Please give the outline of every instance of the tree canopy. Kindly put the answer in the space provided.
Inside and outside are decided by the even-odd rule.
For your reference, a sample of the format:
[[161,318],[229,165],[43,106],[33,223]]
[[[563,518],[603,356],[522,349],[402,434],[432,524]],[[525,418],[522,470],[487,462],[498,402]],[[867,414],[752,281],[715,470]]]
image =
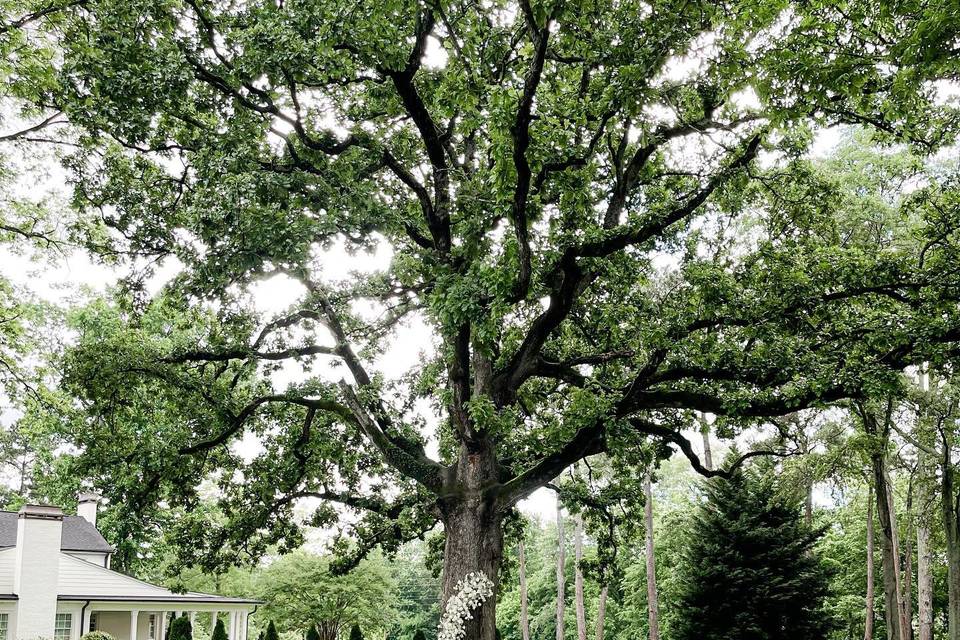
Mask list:
[[[67,428],[76,447],[97,454],[77,463],[132,513],[173,507],[187,560],[212,566],[299,545],[303,538],[293,509],[303,497],[320,499],[312,524],[338,523],[341,507],[360,513],[341,549],[353,564],[377,545],[390,551],[443,521],[446,528],[444,598],[467,575],[480,570],[496,582],[505,519],[516,503],[584,457],[606,452],[622,472],[678,447],[704,475],[729,475],[752,451],[720,470],[706,468],[682,431],[698,411],[720,416],[716,428],[727,436],[772,417],[901,387],[900,370],[923,361],[939,366],[955,357],[960,328],[956,176],[925,173],[907,196],[894,198],[819,170],[807,152],[819,128],[847,124],[862,125],[879,145],[905,143],[918,159],[953,142],[959,120],[937,84],[956,79],[956,11],[920,2],[650,2],[458,1],[242,2],[111,0],[47,5],[19,0],[7,9],[3,37],[31,53],[5,68],[22,101],[70,121],[68,166],[76,211],[100,224],[88,242],[100,256],[179,265],[178,273],[154,296],[132,277],[114,301],[94,303],[71,317],[80,341],[65,359],[64,390],[81,400],[85,413]],[[423,328],[423,356],[411,362],[391,362],[391,343],[409,325]],[[218,518],[191,517],[202,481],[215,477],[221,497]],[[257,310],[257,286],[293,292],[279,314]],[[488,640],[494,635],[492,599],[468,632]],[[248,435],[260,443],[251,457],[236,448]]]

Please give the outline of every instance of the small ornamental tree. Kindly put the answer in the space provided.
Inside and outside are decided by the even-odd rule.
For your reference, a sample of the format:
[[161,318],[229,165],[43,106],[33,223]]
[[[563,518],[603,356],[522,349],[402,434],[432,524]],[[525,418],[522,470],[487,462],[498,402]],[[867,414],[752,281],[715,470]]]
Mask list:
[[265,640],[279,640],[278,633],[274,621],[271,619],[268,624],[265,634]]
[[753,469],[738,471],[730,479],[716,478],[704,484],[707,500],[695,515],[688,533],[687,552],[681,566],[681,608],[675,636],[678,640],[727,640],[733,638],[749,638],[753,640],[817,640],[827,637],[832,623],[821,607],[828,590],[828,573],[812,547],[822,532],[813,530],[803,522],[799,502],[778,492],[771,475],[761,475]]
[[363,640],[363,635],[360,629],[359,625],[354,624],[351,629],[350,633],[349,640]]
[[423,630],[417,630],[413,636],[413,640],[426,640],[426,636]]
[[311,625],[308,629],[306,635],[306,640],[320,640],[320,636],[317,630],[315,625]]
[[[221,619],[217,619],[211,638],[211,640],[228,640],[228,637],[226,633],[224,624]],[[265,640],[263,632],[262,631],[258,640]]]
[[192,640],[192,626],[189,618],[185,616],[181,616],[173,619],[168,628],[168,640]]

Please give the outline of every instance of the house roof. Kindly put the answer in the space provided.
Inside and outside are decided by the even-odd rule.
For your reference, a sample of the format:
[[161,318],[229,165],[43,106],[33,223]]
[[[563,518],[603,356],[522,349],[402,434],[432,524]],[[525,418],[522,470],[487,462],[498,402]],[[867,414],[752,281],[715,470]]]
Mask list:
[[[171,608],[180,608],[191,603],[206,605],[220,605],[225,609],[246,608],[259,604],[259,600],[194,592],[175,593],[166,588],[152,584],[88,561],[65,552],[60,552],[57,582],[55,588],[58,601],[89,601],[135,603],[153,602],[170,604]],[[16,560],[14,548],[0,549],[0,600],[13,598],[14,570]]]
[[[116,550],[105,540],[96,527],[80,516],[64,516],[63,520],[61,538],[61,550],[66,551],[107,553],[111,553]],[[15,547],[17,542],[18,512],[0,511],[0,548]]]

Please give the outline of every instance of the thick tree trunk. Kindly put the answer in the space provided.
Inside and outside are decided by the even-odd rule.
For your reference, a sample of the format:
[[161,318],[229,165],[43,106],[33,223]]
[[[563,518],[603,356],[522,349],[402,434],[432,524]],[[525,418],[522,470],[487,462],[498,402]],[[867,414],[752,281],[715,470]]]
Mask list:
[[866,535],[866,578],[867,582],[866,587],[865,606],[866,612],[865,623],[864,640],[873,640],[875,620],[875,581],[874,558],[874,527],[873,504],[873,492],[871,487],[868,493]]
[[457,467],[459,494],[443,503],[442,517],[446,533],[442,589],[444,608],[449,598],[456,594],[458,585],[467,575],[481,572],[493,583],[493,594],[472,612],[472,619],[465,622],[465,640],[496,640],[496,625],[495,614],[499,569],[502,560],[503,546],[502,513],[485,490],[494,477],[496,466],[491,455],[464,452]]
[[656,582],[655,567],[652,499],[651,474],[648,469],[644,479],[646,546],[646,577],[648,597],[648,615],[649,631],[648,636],[649,640],[660,640],[659,625],[658,595]]
[[520,616],[521,634],[522,640],[530,640],[529,618],[528,607],[528,592],[526,576],[525,548],[522,540],[519,544],[519,568],[520,590],[520,601],[521,607]]
[[584,594],[584,578],[581,566],[583,555],[583,522],[582,515],[578,514],[575,521],[575,608],[578,640],[587,640],[587,633],[585,609]]
[[606,608],[608,593],[608,587],[605,583],[601,589],[599,597],[596,626],[596,640],[604,640],[604,633]]
[[556,640],[564,640],[565,595],[565,553],[564,524],[562,512],[562,506],[558,498],[556,509],[558,544],[556,573],[557,587],[556,616]]

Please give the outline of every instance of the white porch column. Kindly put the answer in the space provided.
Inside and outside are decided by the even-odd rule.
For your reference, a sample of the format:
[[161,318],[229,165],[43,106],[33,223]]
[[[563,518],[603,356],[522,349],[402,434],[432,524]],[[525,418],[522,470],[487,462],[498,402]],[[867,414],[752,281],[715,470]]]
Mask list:
[[158,612],[159,623],[157,627],[157,637],[153,640],[162,640],[166,637],[167,621],[167,611],[163,610]]
[[139,611],[133,608],[130,613],[130,627],[129,640],[137,640],[138,621],[138,617]]
[[92,612],[89,608],[82,610],[80,618],[80,622],[79,633],[78,637],[82,636],[89,631],[90,623],[91,616]]
[[238,640],[237,629],[237,611],[229,611],[229,623],[228,640]]
[[218,619],[220,611],[211,611],[211,618],[210,635],[212,638]]
[[247,640],[248,624],[248,611],[243,611],[240,615],[239,640]]
[[190,611],[189,614],[189,620],[191,625],[191,629],[195,627],[196,619],[196,611]]

